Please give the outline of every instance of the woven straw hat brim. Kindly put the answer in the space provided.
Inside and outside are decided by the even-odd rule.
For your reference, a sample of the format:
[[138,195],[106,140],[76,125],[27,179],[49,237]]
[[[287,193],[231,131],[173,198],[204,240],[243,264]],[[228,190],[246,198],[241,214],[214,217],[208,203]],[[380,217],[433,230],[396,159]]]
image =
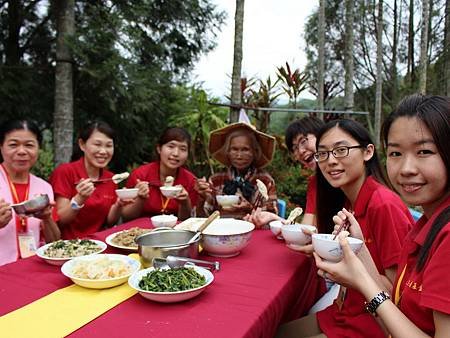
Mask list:
[[226,166],[231,166],[225,148],[227,136],[232,132],[239,129],[244,129],[256,135],[256,139],[260,146],[262,151],[261,157],[254,162],[255,167],[260,168],[267,166],[272,161],[275,148],[275,139],[274,137],[259,131],[250,125],[245,123],[240,122],[238,123],[234,123],[222,128],[212,131],[210,135],[209,146],[209,151],[212,157]]

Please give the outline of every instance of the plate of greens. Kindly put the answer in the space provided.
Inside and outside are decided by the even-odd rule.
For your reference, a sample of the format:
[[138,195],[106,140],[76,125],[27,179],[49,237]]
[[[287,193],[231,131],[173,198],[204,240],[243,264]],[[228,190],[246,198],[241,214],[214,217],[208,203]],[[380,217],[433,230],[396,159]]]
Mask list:
[[164,267],[155,269],[154,267],[149,268],[138,271],[131,275],[128,281],[129,285],[140,293],[143,297],[157,302],[170,303],[184,301],[193,298],[201,293],[213,282],[214,276],[209,270],[196,266],[174,268]]

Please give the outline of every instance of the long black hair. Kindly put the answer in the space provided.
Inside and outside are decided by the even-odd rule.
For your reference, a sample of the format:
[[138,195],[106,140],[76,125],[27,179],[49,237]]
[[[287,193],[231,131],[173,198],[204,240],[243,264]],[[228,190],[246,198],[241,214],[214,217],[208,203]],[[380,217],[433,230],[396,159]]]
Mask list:
[[[433,138],[435,144],[447,170],[446,177],[447,181],[445,191],[449,191],[450,185],[450,149],[449,145],[450,135],[450,98],[442,96],[434,96],[430,95],[426,96],[419,94],[414,94],[403,99],[396,108],[386,119],[382,127],[381,134],[385,148],[388,143],[388,135],[392,124],[397,118],[402,117],[416,118],[423,122],[430,132]],[[440,231],[450,220],[450,207],[448,207],[436,217],[426,238],[424,244],[420,249],[416,267],[418,271],[422,270],[429,254],[429,251],[436,237]]]
[[[316,169],[317,183],[316,210],[317,210],[318,229],[320,233],[332,233],[334,226],[332,217],[338,213],[344,206],[346,199],[344,192],[339,188],[335,188],[326,180],[318,165]],[[369,145],[374,144],[367,129],[363,125],[356,121],[347,119],[331,120],[321,128],[317,136],[316,145],[317,149],[321,139],[326,132],[335,127],[339,128],[357,141],[361,146],[365,148]],[[366,176],[371,176],[381,183],[387,186],[387,181],[379,160],[375,149],[372,158],[365,162],[365,170]]]

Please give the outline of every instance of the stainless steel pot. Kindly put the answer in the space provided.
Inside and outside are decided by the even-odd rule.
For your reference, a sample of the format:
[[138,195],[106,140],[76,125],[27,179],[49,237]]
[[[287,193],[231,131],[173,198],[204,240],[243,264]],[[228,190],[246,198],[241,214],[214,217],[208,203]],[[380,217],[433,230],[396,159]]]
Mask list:
[[165,258],[170,255],[175,256],[194,258],[198,258],[199,244],[201,237],[189,244],[188,243],[193,236],[193,232],[182,230],[176,230],[172,229],[166,230],[160,230],[156,231],[153,231],[135,238],[138,245],[138,252],[141,258],[141,261],[145,268],[152,265],[152,259],[156,257]]

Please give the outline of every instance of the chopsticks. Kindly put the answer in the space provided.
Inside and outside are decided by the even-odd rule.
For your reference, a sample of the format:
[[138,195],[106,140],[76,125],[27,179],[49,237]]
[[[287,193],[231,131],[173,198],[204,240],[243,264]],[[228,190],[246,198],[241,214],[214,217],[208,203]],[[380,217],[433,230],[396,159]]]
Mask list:
[[338,229],[334,237],[333,236],[333,240],[337,240],[336,239],[338,235],[341,231],[346,231],[350,226],[351,225],[349,220],[347,219],[349,218],[345,219]]

